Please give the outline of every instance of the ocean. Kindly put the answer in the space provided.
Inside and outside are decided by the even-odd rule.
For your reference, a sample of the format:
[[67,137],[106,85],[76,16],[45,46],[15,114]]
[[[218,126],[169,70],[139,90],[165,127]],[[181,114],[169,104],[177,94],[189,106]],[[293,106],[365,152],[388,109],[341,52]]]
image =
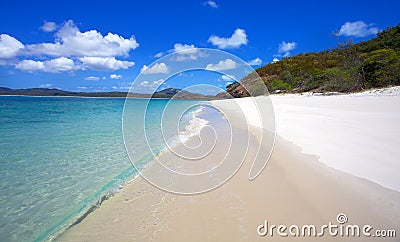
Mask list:
[[[122,119],[125,99],[121,98],[38,97],[10,97],[0,97],[0,241],[46,241],[51,240],[98,206],[105,199],[135,178],[137,174],[125,150],[122,128]],[[161,99],[157,100],[153,99],[146,115],[146,136],[151,140],[153,153],[162,150],[165,144],[159,137],[160,117],[169,100]],[[188,134],[187,129],[194,131],[193,122],[194,114],[199,110],[193,110],[180,118],[179,131],[179,139]],[[125,116],[129,111],[133,115],[143,115],[140,108],[136,110],[135,105],[142,107],[149,100],[145,99],[135,99],[125,111]],[[136,147],[139,158],[150,152],[143,137],[138,137]],[[191,105],[197,101],[173,100],[172,106],[184,106]],[[144,167],[149,160],[143,159],[138,161],[138,167]],[[135,135],[135,132],[129,132],[130,137]],[[143,129],[138,122],[138,129]],[[167,138],[173,141],[173,136]]]

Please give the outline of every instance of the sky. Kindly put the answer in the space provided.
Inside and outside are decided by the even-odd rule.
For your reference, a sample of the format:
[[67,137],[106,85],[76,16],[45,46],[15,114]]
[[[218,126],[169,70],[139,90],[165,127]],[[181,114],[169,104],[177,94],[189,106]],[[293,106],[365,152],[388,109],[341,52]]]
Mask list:
[[[197,82],[204,84],[216,85],[222,88],[234,80],[240,80],[246,73],[232,75],[221,73],[200,74],[197,72],[175,75],[172,82],[168,84],[166,78],[157,77],[159,73],[169,74],[174,61],[165,62],[158,60],[175,51],[187,51],[183,54],[175,56],[175,64],[207,58],[201,48],[209,48],[225,51],[239,58],[255,69],[269,63],[301,53],[318,51],[335,48],[338,40],[343,41],[348,39],[357,43],[375,37],[378,32],[390,26],[395,26],[400,23],[400,1],[381,1],[377,2],[341,0],[331,1],[224,1],[220,0],[162,1],[54,1],[2,1],[0,13],[0,87],[19,88],[32,88],[37,87],[56,88],[72,91],[127,91],[134,80],[143,93],[150,92],[154,86],[184,88]],[[239,65],[233,59],[225,57],[221,59],[209,59],[209,63],[203,63],[205,69],[222,71]],[[137,78],[145,74],[147,78]]]

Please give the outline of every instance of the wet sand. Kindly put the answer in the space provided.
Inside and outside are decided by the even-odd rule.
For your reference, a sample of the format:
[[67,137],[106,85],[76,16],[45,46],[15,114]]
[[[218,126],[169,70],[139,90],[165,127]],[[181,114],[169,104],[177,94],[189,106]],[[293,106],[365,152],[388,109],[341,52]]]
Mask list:
[[[309,241],[310,237],[281,237],[277,233],[263,237],[257,234],[257,227],[267,220],[270,225],[302,226],[311,224],[319,227],[330,222],[338,224],[336,217],[340,212],[347,216],[349,224],[362,226],[371,225],[376,229],[398,229],[400,225],[400,192],[388,189],[366,179],[360,178],[327,166],[319,161],[319,156],[304,153],[301,147],[284,139],[278,134],[270,160],[261,174],[254,180],[250,181],[248,177],[252,162],[252,157],[256,154],[259,140],[253,134],[260,133],[256,127],[248,128],[239,126],[232,127],[236,131],[234,140],[246,140],[249,136],[249,150],[243,165],[233,177],[219,188],[197,195],[179,195],[166,192],[156,188],[140,177],[102,204],[100,208],[90,214],[82,221],[69,229],[58,238],[59,241],[253,241],[280,240]],[[224,153],[230,139],[218,138],[219,145],[214,148],[215,155],[208,156],[195,163],[186,163],[173,168],[193,171],[215,165],[219,155]],[[339,239],[326,233],[325,236],[314,238],[319,241],[333,241]],[[365,241],[367,237],[340,237],[339,240],[352,241]],[[241,150],[229,150],[233,156],[241,156]],[[399,241],[394,238],[380,238],[384,241]],[[207,136],[212,135],[205,130],[202,135]],[[151,173],[151,165],[145,171]],[[169,154],[164,154],[167,163]],[[219,129],[223,134],[227,130]],[[195,138],[188,142],[197,142]],[[265,150],[270,147],[260,147]]]

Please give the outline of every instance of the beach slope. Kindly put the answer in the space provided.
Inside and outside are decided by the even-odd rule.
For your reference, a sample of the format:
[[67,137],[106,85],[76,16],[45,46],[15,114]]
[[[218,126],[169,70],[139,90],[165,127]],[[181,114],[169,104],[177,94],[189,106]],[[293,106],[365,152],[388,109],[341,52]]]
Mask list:
[[[264,224],[292,226],[315,225],[317,229],[330,222],[338,225],[337,214],[345,214],[348,220],[345,224],[362,226],[371,225],[375,229],[398,229],[400,225],[400,193],[395,190],[397,178],[393,176],[398,166],[395,157],[399,157],[394,147],[398,142],[394,135],[400,131],[394,124],[398,116],[394,112],[399,100],[396,96],[327,96],[272,96],[276,116],[277,136],[271,158],[263,172],[253,182],[248,179],[251,162],[248,157],[238,172],[224,185],[212,191],[198,195],[177,195],[161,191],[139,177],[79,223],[68,230],[57,239],[61,241],[247,241],[283,240],[306,241],[311,239],[306,236],[293,236],[283,237],[275,230],[265,236],[260,236],[258,232],[265,232]],[[326,231],[324,235],[314,238],[319,241],[365,241],[366,237],[341,237],[329,235]],[[233,102],[241,102],[242,108],[248,105],[249,99],[214,101],[215,106],[228,111]],[[257,152],[258,139],[251,134],[249,149],[249,158]],[[253,119],[251,129],[252,134],[257,132],[257,123]],[[375,177],[366,171],[378,171]],[[397,241],[396,238],[385,238],[384,241]],[[234,129],[247,130],[246,127],[233,127]],[[247,112],[246,116],[251,120],[252,114]],[[370,158],[362,163],[363,157]],[[222,139],[217,142],[229,142]]]

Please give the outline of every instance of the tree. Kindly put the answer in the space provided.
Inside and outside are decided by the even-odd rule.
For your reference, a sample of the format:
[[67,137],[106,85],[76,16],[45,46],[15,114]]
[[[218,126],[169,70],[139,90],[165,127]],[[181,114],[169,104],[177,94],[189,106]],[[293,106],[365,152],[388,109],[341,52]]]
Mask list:
[[365,59],[362,68],[364,70],[365,74],[366,81],[369,87],[382,87],[390,85],[396,85],[400,84],[400,59],[398,53],[392,49],[380,49],[367,54],[362,54]]

